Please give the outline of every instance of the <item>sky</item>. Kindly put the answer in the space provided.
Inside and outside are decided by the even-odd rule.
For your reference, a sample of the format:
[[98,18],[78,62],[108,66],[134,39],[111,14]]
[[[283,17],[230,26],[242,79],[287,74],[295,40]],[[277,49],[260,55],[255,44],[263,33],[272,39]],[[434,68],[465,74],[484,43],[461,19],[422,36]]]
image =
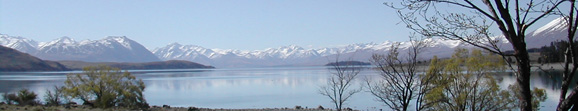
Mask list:
[[386,41],[407,41],[410,30],[404,28],[394,10],[383,5],[384,0],[246,0],[0,0],[0,33],[12,36],[20,36],[41,42],[50,41],[65,36],[72,38],[78,41],[87,39],[96,40],[111,36],[125,36],[140,43],[150,49],[165,46],[170,43],[176,42],[187,45],[196,45],[208,48],[252,50],[262,50],[267,48],[291,45],[296,45],[309,48],[331,47],[359,43],[380,43]]
[[[98,40],[110,36],[125,36],[140,43],[149,49],[162,47],[175,42],[186,45],[195,45],[213,49],[261,50],[291,45],[295,45],[307,48],[316,48],[340,46],[358,43],[381,43],[387,41],[408,41],[411,30],[407,29],[396,14],[396,10],[383,5],[389,0],[0,0],[0,33],[12,36],[20,36],[42,42],[50,41],[65,36],[78,40]],[[546,24],[542,23],[535,26]]]

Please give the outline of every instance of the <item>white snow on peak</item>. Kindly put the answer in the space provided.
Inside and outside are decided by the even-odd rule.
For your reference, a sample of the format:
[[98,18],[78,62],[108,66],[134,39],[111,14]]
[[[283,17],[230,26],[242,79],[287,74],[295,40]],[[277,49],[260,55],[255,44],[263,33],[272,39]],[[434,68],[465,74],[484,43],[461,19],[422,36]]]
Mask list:
[[131,40],[124,36],[112,36],[97,40],[85,40],[78,42],[71,38],[65,36],[46,42],[38,43],[32,40],[20,37],[13,37],[0,34],[0,45],[2,45],[22,51],[41,58],[41,59],[52,60],[78,60],[96,62],[140,62],[159,61],[158,57],[153,54],[143,46]]
[[127,39],[129,39],[125,36],[108,36],[104,39],[114,40],[120,43],[127,42]]
[[0,45],[7,47],[8,47],[27,53],[33,53],[37,51],[36,47],[37,49],[38,44],[36,41],[29,39],[24,38],[19,36],[16,36],[16,37],[3,34],[0,34]]
[[[42,43],[36,45],[39,50],[46,50],[50,49],[53,50],[57,50],[57,48],[64,48],[69,49],[75,47],[83,46],[90,47],[99,47],[101,46],[113,48],[118,47],[124,47],[130,50],[132,50],[133,46],[132,48],[133,41],[128,38],[125,36],[109,36],[103,39],[99,40],[83,40],[79,42],[78,42],[71,38],[66,36],[65,36],[46,42],[40,42]],[[119,44],[123,46],[116,46],[113,44]],[[80,52],[87,52],[85,51],[77,51]],[[84,49],[80,49],[78,50],[82,50]]]
[[78,43],[81,45],[90,44],[96,42],[91,40],[90,40],[86,39],[88,40],[83,40]]
[[77,42],[73,39],[66,36],[59,38],[53,41],[56,43],[56,42],[66,44],[73,44]]
[[26,43],[31,45],[35,47],[36,47],[38,43],[36,41],[29,39],[24,38],[19,36],[11,36],[3,34],[0,34],[0,45],[7,46],[9,47],[9,44],[18,44],[20,42]]
[[125,48],[132,49],[131,42],[132,40],[129,39],[125,36],[109,36],[104,39],[105,40],[112,40],[117,42],[124,46]]
[[62,36],[64,37],[61,37],[52,41],[46,42],[41,42],[38,47],[40,48],[38,49],[41,49],[45,47],[54,46],[72,46],[77,45],[77,42],[73,39],[70,38],[66,36]]
[[557,18],[545,25],[535,30],[532,34],[532,36],[536,36],[537,34],[544,33],[548,33],[554,31],[561,30],[565,30],[567,26],[567,22],[566,22],[568,18],[564,17],[559,17],[561,18]]
[[460,46],[461,44],[462,46],[462,42],[458,40],[447,40],[436,38],[437,39],[432,38],[428,38],[428,39],[423,40],[428,43],[432,46],[434,47],[439,46],[437,47],[442,46],[443,46],[451,48],[455,48]]
[[[160,58],[164,60],[171,60],[175,59],[180,60],[188,60],[220,67],[253,65],[260,66],[270,66],[292,64],[297,64],[307,62],[314,64],[321,64],[328,61],[326,61],[328,57],[333,57],[338,54],[344,54],[348,56],[358,56],[356,60],[365,61],[373,54],[378,53],[384,53],[390,50],[391,46],[395,43],[400,43],[399,50],[407,50],[411,44],[410,42],[396,42],[387,41],[380,43],[359,43],[334,47],[329,47],[312,49],[308,49],[295,45],[291,45],[274,48],[269,48],[262,50],[257,50],[249,51],[245,50],[223,49],[209,49],[193,45],[183,45],[176,43],[171,43],[164,47],[157,48],[152,52]],[[459,47],[461,43],[458,41],[448,41],[436,39],[429,39],[429,41],[436,42],[438,48],[435,48],[429,51],[441,54],[447,54],[443,52],[448,48],[452,48]]]

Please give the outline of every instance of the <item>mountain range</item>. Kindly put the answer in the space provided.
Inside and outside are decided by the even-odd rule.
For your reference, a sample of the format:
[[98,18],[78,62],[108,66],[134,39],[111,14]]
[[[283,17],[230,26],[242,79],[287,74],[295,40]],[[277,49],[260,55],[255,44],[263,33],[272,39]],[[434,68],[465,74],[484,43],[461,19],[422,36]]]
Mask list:
[[[349,59],[359,61],[368,61],[370,56],[376,53],[386,53],[394,42],[386,41],[387,42],[379,43],[351,44],[346,46],[326,48],[312,49],[305,49],[305,48],[293,45],[276,48],[270,48],[263,50],[246,51],[240,50],[232,50],[210,49],[194,45],[182,45],[178,43],[172,43],[164,47],[158,48],[152,51],[156,55],[161,59],[170,60],[188,60],[198,62],[204,64],[210,64],[219,67],[252,67],[275,66],[291,66],[314,65],[323,65],[330,62],[334,62],[338,58],[344,60]],[[426,53],[426,55],[443,55],[445,56],[443,52],[453,51],[453,48],[460,46],[466,46],[456,41],[446,41],[438,39],[427,39],[434,42],[435,42]],[[407,49],[409,46],[409,42],[403,42],[399,44],[401,50]]]
[[[313,49],[307,49],[294,45],[275,48],[270,48],[263,50],[246,51],[240,50],[234,50],[210,49],[194,45],[184,45],[177,43],[172,43],[164,47],[154,49],[152,52],[160,58],[164,60],[188,60],[198,62],[204,64],[210,64],[219,67],[248,67],[271,66],[284,66],[307,65],[322,65],[331,62],[335,62],[336,59],[343,60],[368,61],[373,54],[383,54],[387,53],[395,42],[391,41],[386,41],[381,43],[360,43],[337,47],[333,47]],[[564,18],[558,18],[528,34],[526,38],[527,44],[527,48],[538,48],[549,44],[554,41],[562,40],[566,40],[566,26],[564,23]],[[421,53],[423,59],[429,59],[435,55],[441,58],[450,57],[455,48],[465,48],[469,49],[475,47],[463,42],[454,40],[445,40],[437,38],[430,38],[424,40],[431,44]],[[504,51],[511,50],[511,46],[507,40],[503,37],[498,36],[494,38],[501,41],[497,44]],[[410,45],[410,42],[400,42],[400,52],[406,52]]]
[[36,41],[21,37],[16,37],[5,35],[0,35],[0,45],[12,48],[46,60],[68,60],[92,62],[144,62],[161,61],[161,60],[140,44],[124,36],[110,36],[100,40],[86,40],[78,42],[68,37],[63,37],[47,42],[36,42]]
[[[337,47],[331,47],[312,49],[306,49],[302,47],[294,45],[250,51],[229,49],[212,49],[194,45],[186,45],[175,43],[149,51],[140,44],[123,36],[112,36],[99,40],[86,40],[78,42],[68,37],[62,37],[52,41],[46,42],[39,42],[21,37],[16,37],[5,35],[0,35],[0,45],[16,49],[47,60],[70,60],[94,62],[146,62],[166,60],[185,60],[218,67],[253,67],[286,66],[321,65],[338,60],[368,61],[372,54],[383,54],[387,53],[395,42],[391,41],[387,41],[380,43],[360,43]],[[565,40],[566,31],[563,18],[558,18],[528,34],[526,39],[528,48],[537,48],[545,45],[549,45],[551,41]],[[428,47],[422,53],[424,60],[436,55],[441,58],[450,56],[453,52],[455,48],[472,48],[474,47],[463,42],[452,40],[445,40],[437,38],[424,39],[430,43]],[[502,49],[507,50],[511,47],[503,37],[497,37],[496,39],[501,41],[499,45]],[[399,47],[401,52],[409,48],[411,42],[401,42]]]

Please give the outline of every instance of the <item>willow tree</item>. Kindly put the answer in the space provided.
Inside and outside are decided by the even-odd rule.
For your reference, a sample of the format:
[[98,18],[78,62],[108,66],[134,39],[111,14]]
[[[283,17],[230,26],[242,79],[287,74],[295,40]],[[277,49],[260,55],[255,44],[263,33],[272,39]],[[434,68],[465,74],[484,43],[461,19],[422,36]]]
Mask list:
[[127,107],[136,108],[144,108],[149,107],[142,93],[145,88],[145,86],[142,80],[138,79],[130,73],[125,71],[123,72],[119,69],[106,66],[99,66],[97,67],[86,67],[83,69],[83,73],[75,74],[68,74],[65,82],[65,86],[61,89],[64,95],[69,97],[78,99],[84,102],[84,104],[90,105],[96,107],[103,108],[107,108],[115,106]]
[[[530,75],[531,67],[526,41],[527,29],[548,16],[553,15],[561,15],[568,18],[568,39],[572,42],[576,29],[576,21],[574,12],[576,9],[574,0],[481,0],[477,1],[467,0],[404,0],[399,3],[386,3],[386,5],[398,10],[398,15],[407,26],[407,27],[424,36],[439,37],[454,40],[458,40],[496,54],[501,55],[504,59],[508,56],[515,58],[515,66],[508,64],[516,72],[516,82],[520,87],[520,109],[523,111],[528,111],[532,110],[532,95],[530,87]],[[567,87],[577,68],[575,67],[571,69],[567,68],[564,76],[560,100],[559,110],[567,110],[577,103],[578,98],[576,94],[576,87],[571,94],[566,96]],[[511,54],[507,54],[502,51],[499,44],[499,43],[507,42],[515,52]],[[576,49],[572,49],[570,53],[567,54],[567,58],[578,59],[575,55]],[[495,35],[491,33],[490,29],[497,29],[501,34]],[[569,7],[562,8],[561,5],[568,5]],[[506,39],[499,39],[495,36],[500,36]],[[578,66],[578,64],[574,63],[574,66]],[[578,106],[573,108],[578,110]]]
[[484,54],[479,50],[474,50],[470,53],[465,49],[457,49],[450,59],[441,61],[434,58],[431,62],[430,66],[424,78],[431,78],[429,85],[434,89],[432,89],[426,93],[425,98],[427,106],[426,110],[440,110],[463,111],[467,110],[474,111],[511,110],[515,106],[516,97],[507,90],[502,90],[491,74],[504,69],[505,62],[499,57],[495,55]]

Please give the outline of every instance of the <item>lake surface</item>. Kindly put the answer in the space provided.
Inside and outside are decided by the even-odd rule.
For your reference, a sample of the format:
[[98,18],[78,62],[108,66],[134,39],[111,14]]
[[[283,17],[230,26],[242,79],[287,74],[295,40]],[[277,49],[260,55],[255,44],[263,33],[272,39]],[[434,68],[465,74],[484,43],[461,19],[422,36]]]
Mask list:
[[[318,94],[319,87],[325,85],[330,74],[330,70],[326,67],[319,67],[293,67],[259,68],[216,69],[152,70],[130,70],[132,73],[145,82],[146,86],[144,93],[146,100],[151,105],[166,105],[187,107],[191,106],[209,108],[280,108],[287,107],[292,108],[298,105],[304,107],[315,108],[321,105],[326,108],[333,108],[329,98]],[[61,86],[66,78],[66,74],[71,73],[81,73],[78,71],[72,71],[70,72],[0,72],[0,93],[10,92],[14,92],[23,88],[27,88],[39,94],[39,98],[42,98],[47,89],[52,89],[54,85]],[[535,73],[531,78],[533,87],[545,88],[548,96],[548,100],[542,104],[542,110],[553,110],[558,102],[560,82],[560,74]],[[376,101],[372,95],[367,92],[360,92],[352,97],[350,101],[345,106],[361,110],[368,110],[389,109],[381,103]],[[353,88],[362,88],[363,78],[375,79],[379,79],[378,73],[373,70],[362,70]],[[505,73],[496,76],[503,89],[515,82],[514,75]]]

